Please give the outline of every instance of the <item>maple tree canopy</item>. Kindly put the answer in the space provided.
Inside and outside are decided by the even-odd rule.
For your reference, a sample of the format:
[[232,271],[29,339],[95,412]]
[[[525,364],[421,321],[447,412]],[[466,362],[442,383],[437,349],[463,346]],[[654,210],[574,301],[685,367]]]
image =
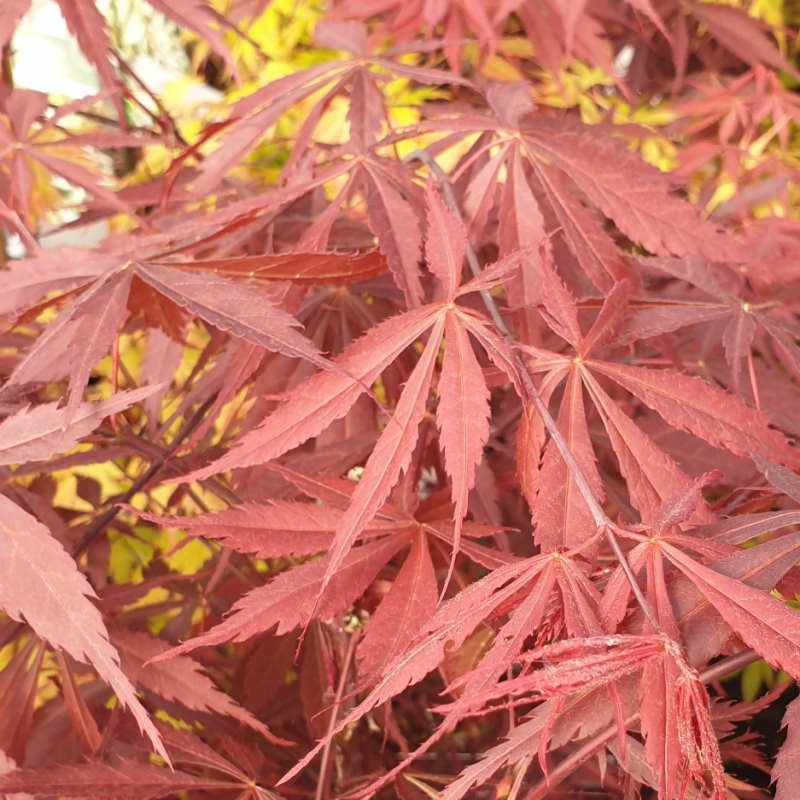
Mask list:
[[5,0],[0,15],[0,794],[7,797],[314,799],[353,798],[541,800],[581,796],[623,800],[796,800],[800,791],[800,350],[799,13],[781,0],[136,0],[55,0],[47,6],[96,77],[97,92],[73,99],[26,87],[19,55],[42,4]]

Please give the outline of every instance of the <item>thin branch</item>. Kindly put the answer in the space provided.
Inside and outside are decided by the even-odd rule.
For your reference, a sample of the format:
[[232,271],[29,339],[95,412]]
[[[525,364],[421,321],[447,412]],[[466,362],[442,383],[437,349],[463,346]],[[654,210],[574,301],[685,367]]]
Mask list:
[[216,397],[216,393],[205,400],[185,423],[176,435],[173,441],[160,457],[154,461],[146,471],[124,492],[112,498],[108,501],[109,506],[84,532],[72,549],[71,553],[74,558],[79,557],[91,544],[94,540],[119,513],[121,504],[127,503],[131,499],[149,483],[161,470],[195,428],[199,425],[207,411],[213,403]]
[[718,662],[710,666],[700,674],[699,678],[702,683],[710,683],[725,676],[738,671],[762,658],[758,653],[751,649],[748,649],[741,652],[725,658]]
[[614,554],[630,586],[636,600],[647,620],[655,632],[663,634],[663,630],[653,609],[644,594],[626,556],[621,547],[614,531],[614,526],[605,527],[605,533]]
[[[515,362],[527,400],[533,404],[572,476],[581,495],[588,507],[598,530],[604,530],[614,553],[621,566],[636,599],[647,619],[655,631],[662,631],[657,618],[641,589],[631,567],[614,534],[615,525],[605,512],[590,485],[587,478],[537,388],[528,369],[518,354],[516,343],[491,293],[484,288],[480,293],[486,309],[495,325],[514,354]],[[403,160],[407,163],[416,160],[426,164],[441,185],[445,200],[453,213],[464,226],[464,220],[448,175],[426,150],[414,150]],[[466,257],[472,275],[476,278],[481,274],[480,262],[468,236],[466,242]]]
[[326,735],[326,743],[323,749],[319,775],[315,793],[315,800],[322,800],[328,793],[329,786],[328,776],[330,757],[334,738],[333,734],[338,717],[338,711],[344,695],[344,690],[358,638],[357,634],[353,632],[350,636],[343,661]]
[[[614,526],[611,520],[606,514],[591,488],[585,475],[534,383],[528,370],[518,355],[516,343],[491,293],[484,288],[480,294],[487,311],[496,327],[514,353],[516,363],[526,397],[535,407],[564,461],[574,478],[579,492],[589,508],[596,526],[600,528]],[[415,150],[403,159],[406,163],[415,160],[421,161],[429,166],[442,187],[446,202],[456,217],[464,224],[463,216],[452,188],[449,178],[429,153],[423,150]],[[480,264],[476,253],[468,237],[466,243],[466,257],[472,275],[477,278],[481,273]]]

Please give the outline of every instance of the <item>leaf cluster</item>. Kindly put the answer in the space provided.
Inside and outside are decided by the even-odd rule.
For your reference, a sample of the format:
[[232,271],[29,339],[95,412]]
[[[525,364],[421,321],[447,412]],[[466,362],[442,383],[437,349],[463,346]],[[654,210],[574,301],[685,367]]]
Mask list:
[[[11,0],[0,21],[6,68],[0,91],[0,223],[26,250],[0,271],[0,792],[38,797],[158,798],[425,797],[755,799],[799,794],[800,701],[790,699],[800,672],[800,449],[799,257],[796,215],[797,62],[781,4],[632,0],[450,0],[219,3],[147,0],[191,35],[195,65],[220,94],[220,104],[183,116],[143,86],[93,0],[57,0],[68,28],[102,80],[101,95],[68,102],[14,86],[12,35],[31,3]],[[785,740],[756,724],[763,711],[784,711]],[[54,188],[65,183],[80,194],[77,208]],[[73,243],[47,246],[51,227]]]

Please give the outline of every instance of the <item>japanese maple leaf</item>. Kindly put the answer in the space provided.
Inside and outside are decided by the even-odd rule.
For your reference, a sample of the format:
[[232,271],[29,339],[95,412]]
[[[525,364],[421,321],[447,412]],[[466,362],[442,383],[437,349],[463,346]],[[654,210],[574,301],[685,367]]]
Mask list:
[[[265,134],[287,110],[312,94],[322,92],[321,99],[314,103],[298,133],[290,164],[294,164],[303,154],[324,112],[332,99],[349,91],[350,95],[349,111],[350,139],[356,149],[362,152],[378,141],[388,114],[381,85],[389,79],[401,77],[436,86],[442,79],[439,71],[410,65],[370,52],[365,25],[358,23],[321,22],[316,26],[315,39],[322,46],[351,53],[353,58],[334,59],[274,81],[236,102],[230,110],[234,121],[217,136],[218,148],[203,160],[200,177],[194,182],[197,191],[206,192],[215,187],[225,175]],[[467,83],[454,77],[456,83]]]
[[[440,664],[445,652],[441,645],[446,642],[448,648],[458,648],[479,621],[486,622],[511,608],[508,618],[499,628],[485,654],[471,671],[452,682],[445,691],[456,696],[454,702],[437,708],[445,716],[434,733],[396,767],[370,787],[374,790],[387,783],[461,721],[497,696],[507,696],[505,689],[508,664],[527,658],[527,653],[520,655],[532,630],[539,629],[545,617],[556,607],[569,635],[579,637],[598,635],[601,629],[599,620],[595,613],[598,597],[580,565],[567,552],[559,560],[543,555],[497,571],[487,578],[481,591],[486,592],[479,606],[468,606],[477,599],[464,592],[446,603],[430,621],[424,633],[410,642],[409,651],[390,664],[386,676],[342,723],[350,724],[372,708],[421,678],[427,671]],[[292,772],[296,772],[326,743],[323,738]]]
[[[301,772],[329,740],[341,730],[357,721],[371,710],[420,680],[443,661],[448,648],[458,648],[484,619],[498,606],[519,592],[543,565],[541,556],[500,566],[480,580],[471,584],[452,598],[442,603],[405,650],[386,665],[383,675],[373,685],[368,695],[340,720],[334,728],[299,762],[280,781],[286,782]],[[387,775],[382,776],[378,783],[383,784],[445,733],[442,729]],[[378,789],[377,784],[371,784],[370,789]]]
[[429,548],[427,535],[421,531],[413,538],[409,554],[376,612],[371,618],[364,637],[357,649],[357,664],[361,675],[370,676],[382,674],[385,666],[401,653],[415,637],[421,623],[429,618],[436,608],[438,591],[438,584]]
[[671,544],[663,543],[662,552],[699,590],[725,621],[747,644],[751,646],[769,662],[784,669],[792,675],[800,674],[800,659],[798,655],[800,643],[800,615],[781,601],[761,589],[702,564]]
[[381,27],[399,42],[412,42],[420,32],[424,31],[428,39],[444,39],[443,49],[449,65],[455,75],[461,74],[461,55],[465,40],[477,39],[483,45],[493,49],[499,39],[502,26],[493,18],[493,10],[499,3],[482,0],[449,0],[443,3],[436,0],[415,0],[405,3],[394,0],[369,0],[360,4],[351,0],[333,3],[332,19],[360,19],[376,18],[382,23]]
[[[315,180],[287,190],[279,189],[261,196],[231,203],[208,214],[200,226],[194,218],[170,221],[167,232],[150,232],[124,237],[110,237],[93,250],[64,246],[11,262],[4,276],[4,292],[0,299],[0,316],[21,314],[54,290],[71,291],[83,287],[113,268],[135,261],[213,272],[221,276],[239,277],[253,282],[290,280],[302,283],[348,282],[361,280],[385,270],[385,263],[378,252],[333,252],[327,250],[248,254],[232,256],[227,248],[224,257],[211,258],[208,250],[220,245],[230,247],[225,238],[254,223],[263,224],[263,220],[285,208],[311,189],[340,174],[324,172]],[[152,293],[147,299],[153,303]]]
[[[79,412],[88,377],[99,360],[110,350],[119,329],[132,313],[143,313],[148,324],[162,325],[181,342],[186,318],[180,309],[189,309],[211,324],[234,334],[224,354],[201,382],[215,398],[206,421],[197,427],[187,445],[199,440],[212,425],[216,414],[262,362],[264,347],[271,350],[289,348],[322,366],[327,363],[315,346],[296,329],[300,325],[278,305],[282,292],[269,289],[271,282],[302,273],[305,278],[323,281],[336,277],[363,279],[364,273],[382,269],[385,262],[376,252],[360,255],[329,253],[301,255],[296,259],[286,255],[244,256],[194,264],[185,249],[180,252],[181,261],[169,262],[163,234],[143,236],[140,251],[130,243],[104,251],[88,251],[77,259],[70,250],[68,263],[77,265],[74,270],[65,270],[52,253],[13,263],[4,310],[29,311],[33,301],[38,300],[49,275],[60,274],[65,293],[44,304],[66,304],[62,311],[22,355],[1,394],[10,398],[19,387],[70,378],[65,411],[48,415],[66,426]],[[145,403],[150,431],[156,435],[160,395],[152,395]],[[152,369],[145,357],[146,376],[167,382],[172,376],[172,370]],[[150,330],[150,344],[154,347],[161,332],[156,328]],[[191,409],[193,394],[178,412],[185,415]],[[56,438],[50,437],[46,446],[54,453]],[[45,422],[45,412],[36,410],[36,418]],[[144,281],[136,271],[148,272]],[[149,355],[156,356],[156,350],[148,348]],[[274,264],[278,274],[269,271]]]
[[[267,254],[209,259],[207,248],[256,212],[271,204],[278,210],[297,196],[295,192],[279,193],[276,199],[226,208],[211,215],[220,225],[210,236],[193,222],[174,226],[169,233],[153,233],[127,239],[116,239],[93,251],[63,250],[70,266],[68,270],[50,253],[13,263],[8,280],[8,291],[0,300],[0,314],[18,315],[39,300],[47,282],[68,291],[46,301],[36,310],[72,299],[65,309],[30,350],[10,382],[15,385],[42,380],[56,380],[70,373],[72,386],[69,401],[71,407],[79,402],[86,377],[98,359],[106,353],[118,329],[130,313],[141,314],[152,327],[160,327],[175,339],[182,339],[188,310],[218,327],[268,349],[292,350],[322,367],[326,362],[310,342],[294,329],[298,323],[278,306],[284,290],[271,286],[287,279],[302,283],[364,279],[384,269],[385,259],[375,251],[360,254],[331,252]],[[202,250],[207,257],[197,261],[189,260],[195,250]],[[64,354],[74,349],[74,357],[64,358]]]
[[[296,246],[300,250],[319,250],[329,246],[333,223],[355,198],[365,198],[364,213],[367,225],[385,256],[397,284],[411,306],[418,305],[422,296],[418,263],[421,255],[421,240],[417,212],[420,205],[418,189],[406,171],[377,151],[388,116],[381,85],[392,77],[403,77],[425,83],[438,83],[441,75],[437,71],[408,65],[369,53],[364,25],[352,23],[319,23],[315,36],[322,45],[353,52],[353,58],[333,60],[279,79],[237,102],[232,108],[233,122],[216,139],[218,147],[202,161],[199,177],[194,181],[195,190],[203,194],[214,189],[224,176],[287,110],[310,95],[322,93],[306,116],[283,174],[290,184],[300,168],[307,170],[305,152],[325,111],[335,97],[348,96],[349,141],[333,150],[337,157],[333,160],[325,149],[325,159],[310,181],[302,180],[309,192],[336,179],[344,182],[330,202],[318,191],[317,195],[328,207],[316,213]],[[297,199],[307,192],[297,191]]]
[[[378,154],[374,146],[353,152],[349,144],[340,149],[339,156],[315,172],[313,178],[295,195],[327,205],[305,228],[299,240],[292,243],[292,249],[299,251],[312,251],[326,250],[336,246],[333,236],[333,225],[339,219],[348,217],[348,207],[359,198],[366,198],[364,212],[351,215],[360,220],[362,215],[370,236],[369,245],[373,244],[373,236],[385,258],[397,286],[403,293],[409,306],[418,306],[423,294],[419,264],[421,256],[421,234],[418,218],[421,202],[419,190],[409,174],[394,161]],[[332,200],[328,201],[321,187],[336,178],[343,178],[344,182]]]
[[0,102],[0,191],[6,204],[18,212],[29,228],[33,229],[34,208],[32,204],[35,193],[41,190],[42,180],[37,177],[37,170],[57,175],[85,190],[101,205],[118,213],[133,215],[132,208],[111,189],[104,186],[102,178],[93,171],[80,147],[140,147],[155,139],[133,134],[101,132],[66,135],[59,125],[68,114],[92,107],[96,99],[91,97],[61,107],[51,118],[45,120],[44,113],[48,107],[47,94],[28,90],[15,89],[5,95]]
[[[526,3],[521,0],[445,0],[415,0],[405,3],[394,0],[370,0],[360,4],[354,0],[340,0],[333,5],[332,18],[372,18],[381,25],[380,29],[391,35],[397,42],[412,42],[422,34],[429,40],[439,42],[452,71],[456,74],[461,72],[464,46],[476,41],[490,54],[503,47],[502,34],[512,14],[516,14],[525,26],[525,31],[533,43],[537,61],[556,73],[566,57],[574,53],[579,57],[607,67],[611,67],[612,59],[608,44],[601,38],[603,30],[591,16],[592,6],[586,2],[559,3],[555,0],[545,0],[540,3]],[[664,26],[649,0],[631,0],[628,5],[645,15],[664,32]]]
[[798,74],[782,55],[775,42],[770,27],[766,24],[750,15],[743,9],[719,3],[709,4],[695,1],[687,4],[687,9],[697,22],[707,27],[717,42],[743,61],[754,66],[765,65],[779,72],[789,72],[797,78]]
[[[722,652],[731,638],[732,627],[714,610],[714,606],[698,587],[687,576],[677,576],[672,580],[670,589],[676,611],[676,617],[686,649],[688,660],[694,665],[700,665]],[[735,550],[732,554],[711,560],[706,564],[716,571],[764,592],[770,592],[795,567],[800,549],[800,538],[795,534],[783,534],[753,547]],[[781,528],[783,520],[792,525],[792,518],[775,515],[772,519],[740,520],[738,527],[731,525],[732,533],[746,535],[751,531],[768,527]]]
[[[796,672],[800,667],[797,656],[800,627],[797,614],[767,592],[797,560],[798,538],[793,534],[721,557],[713,555],[716,545],[724,555],[726,543],[668,531],[669,527],[687,521],[705,478],[683,496],[661,506],[656,541],[649,534],[633,536],[641,541],[626,556],[635,575],[644,567],[646,574],[647,598],[658,623],[670,638],[662,658],[645,666],[641,704],[642,729],[647,739],[647,757],[656,774],[660,791],[670,797],[680,789],[676,779],[687,770],[701,785],[706,771],[713,777],[714,796],[724,797],[716,734],[710,730],[707,696],[678,644],[680,635],[687,635],[688,653],[699,664],[716,655],[733,631],[772,663]],[[620,570],[609,580],[603,600],[604,616],[617,604],[616,621],[621,620],[617,598],[625,580]],[[665,563],[672,563],[686,578],[666,580]],[[726,624],[722,630],[704,612],[710,604]],[[759,529],[757,522],[741,520],[742,538]],[[708,566],[685,551],[694,550],[712,561]],[[730,521],[716,524],[732,531],[739,540],[737,528]],[[685,591],[686,579],[694,586],[695,593]],[[778,518],[766,523],[779,527]],[[710,765],[704,761],[711,755]]]
[[727,797],[723,768],[717,737],[713,730],[710,718],[708,694],[694,670],[688,666],[678,648],[672,644],[664,648],[662,657],[645,664],[641,685],[641,718],[648,760],[656,772],[659,795],[666,797],[681,797],[685,792],[685,782],[690,778],[703,789],[705,796],[720,800]]
[[[670,369],[658,370],[599,359],[593,354],[613,338],[623,319],[628,293],[625,284],[619,284],[607,295],[591,329],[582,335],[575,302],[546,259],[541,262],[546,281],[543,302],[544,319],[555,333],[571,343],[574,355],[565,355],[523,346],[523,350],[531,355],[532,370],[543,373],[547,396],[562,381],[567,385],[558,422],[589,478],[599,490],[599,475],[594,464],[594,451],[586,425],[583,401],[585,390],[598,411],[626,480],[631,501],[645,520],[652,520],[661,502],[684,493],[690,486],[689,480],[673,459],[654,443],[635,422],[622,413],[600,378],[608,378],[659,413],[666,422],[742,456],[780,452],[787,463],[795,463],[797,456],[784,436],[771,428],[767,417],[737,398],[700,379]],[[576,493],[573,476],[566,472],[560,456],[551,442],[545,449],[538,485],[549,488],[532,500],[534,515],[540,524],[535,535],[547,549],[588,539],[595,527],[585,503]]]
[[[582,60],[599,67],[610,75],[614,74],[614,49],[607,36],[609,14],[623,33],[622,42],[636,41],[643,60],[671,58],[675,66],[676,88],[682,84],[691,56],[698,57],[704,65],[719,67],[715,52],[720,46],[737,58],[752,65],[765,64],[779,71],[791,69],[777,47],[769,27],[742,9],[721,3],[679,2],[653,3],[649,0],[628,0],[626,7],[619,3],[611,7],[599,0],[577,0],[567,3],[549,0],[539,3],[523,3],[518,0],[503,3],[503,11],[516,10],[526,33],[534,44],[538,61],[555,73],[570,52]],[[693,51],[680,45],[689,39],[700,44]],[[625,78],[619,83],[625,88]]]
[[158,753],[169,762],[169,758],[156,728],[137,696],[133,686],[120,667],[118,653],[109,641],[108,634],[99,611],[91,601],[94,591],[73,560],[42,523],[4,495],[0,495],[0,551],[0,604],[12,619],[26,621],[37,634],[55,647],[62,649],[79,661],[88,661],[102,678],[113,688],[121,703],[130,710]]
[[323,601],[318,600],[326,573],[328,558],[306,562],[278,576],[270,582],[249,592],[233,605],[230,616],[207,632],[155,657],[156,661],[173,658],[200,647],[231,641],[244,641],[261,632],[273,629],[279,635],[300,626],[308,626],[314,617],[328,617],[346,608],[364,592],[387,562],[408,543],[408,534],[396,534],[353,548],[342,561],[338,571],[326,587],[327,591]]
[[[514,360],[503,341],[493,334],[480,316],[456,304],[458,298],[506,279],[518,267],[519,255],[497,263],[470,282],[461,287],[461,266],[466,244],[465,232],[434,191],[429,189],[428,266],[441,283],[445,299],[413,310],[384,321],[343,351],[334,364],[353,376],[317,373],[289,391],[285,403],[255,429],[244,436],[227,455],[207,467],[184,477],[182,481],[199,480],[229,469],[268,462],[322,432],[330,423],[346,414],[362,393],[399,354],[427,333],[427,343],[402,392],[393,413],[366,464],[352,500],[337,529],[322,584],[323,591],[362,530],[380,509],[403,471],[408,468],[417,437],[417,429],[426,409],[440,346],[445,344],[445,359],[439,384],[440,404],[439,424],[442,429],[446,468],[452,480],[456,512],[456,551],[467,498],[488,432],[488,394],[468,336],[477,339],[493,359],[504,358],[503,367],[514,372]],[[471,398],[461,393],[469,381]]]
[[446,715],[434,733],[390,771],[370,785],[369,791],[376,791],[391,780],[475,709],[496,696],[506,696],[504,676],[509,664],[517,660],[532,630],[536,630],[553,603],[557,603],[568,635],[578,637],[601,636],[602,628],[597,612],[599,596],[576,557],[577,552],[564,552],[558,559],[545,554],[497,567],[494,571],[441,605],[399,655],[386,664],[383,674],[372,686],[367,696],[329,731],[305,757],[282,778],[283,782],[298,774],[333,736],[362,717],[374,708],[423,678],[429,672],[441,664],[448,650],[459,648],[480,623],[511,608],[508,620],[500,627],[490,647],[474,669],[447,687],[448,692],[458,691],[455,702],[438,709]]
[[[743,361],[752,366],[751,350],[758,334],[771,339],[773,346],[784,359],[787,368],[800,375],[800,350],[794,342],[795,330],[792,321],[775,315],[776,301],[762,292],[754,293],[740,275],[720,268],[715,271],[708,264],[696,259],[655,258],[644,261],[645,267],[678,280],[672,286],[680,287],[679,280],[691,284],[711,299],[703,299],[693,292],[682,299],[679,289],[672,297],[656,296],[644,300],[637,309],[632,303],[632,312],[619,331],[616,341],[623,344],[676,331],[692,324],[711,323],[723,347],[726,360],[731,370],[733,387],[739,393]],[[755,382],[753,388],[755,397],[760,396]]]
[[[644,566],[647,576],[647,601],[656,620],[661,630],[661,644],[642,665],[643,671],[640,686],[640,711],[642,731],[646,740],[646,755],[655,777],[653,783],[664,796],[683,796],[686,779],[692,779],[712,797],[725,798],[724,772],[716,734],[710,720],[708,695],[679,644],[678,622],[673,610],[672,586],[666,583],[662,555],[673,561],[731,624],[736,616],[706,591],[695,571],[703,573],[709,581],[730,581],[727,590],[732,596],[745,595],[754,590],[719,574],[718,578],[712,578],[713,571],[679,550],[679,546],[709,552],[708,543],[668,531],[670,527],[686,520],[699,500],[699,489],[708,478],[704,478],[682,496],[662,505],[657,526],[660,553],[650,545],[652,539],[643,535],[642,543],[628,553],[629,564],[635,575]],[[766,634],[762,631],[747,635],[758,636],[759,645],[774,658],[785,658],[796,635],[783,628],[786,639],[774,627]],[[603,598],[604,613],[612,606],[624,580],[619,570],[610,580]],[[747,627],[747,619],[739,619],[739,629]],[[716,562],[724,569],[723,564],[734,555]],[[568,642],[564,646],[569,649],[578,643]],[[645,631],[651,630],[649,621],[644,624]]]
[[[104,271],[81,292],[75,292],[71,301],[37,339],[20,360],[4,388],[6,392],[12,387],[31,383],[55,381],[68,376],[70,380],[67,423],[80,404],[88,376],[98,360],[105,355],[129,314],[129,306],[144,302],[143,312],[152,315],[157,304],[147,302],[151,292],[162,305],[167,300],[166,317],[173,317],[165,325],[174,326],[183,319],[174,313],[175,306],[187,310],[217,328],[271,351],[299,357],[324,368],[330,364],[298,329],[299,323],[268,295],[263,287],[202,270],[168,266],[157,262],[148,263],[143,252],[137,260],[124,259],[124,251],[117,258],[123,260],[119,266],[113,266],[115,258],[110,255],[98,258],[97,266],[88,267]],[[223,273],[231,262],[225,262],[218,271]]]
[[[617,240],[604,228],[602,216],[609,218],[628,239],[659,255],[698,256],[717,261],[745,262],[750,258],[743,244],[711,223],[700,219],[695,209],[674,195],[671,179],[648,165],[598,126],[588,127],[568,117],[553,119],[531,114],[532,104],[525,86],[491,87],[487,94],[492,114],[466,113],[421,123],[422,130],[448,131],[451,139],[481,131],[483,135],[454,168],[464,192],[464,204],[474,238],[481,237],[489,220],[498,220],[497,240],[505,252],[520,246],[552,248],[558,257],[559,267],[570,286],[586,286],[588,281],[606,293],[615,282],[633,276]],[[539,302],[536,267],[527,276],[521,305]]]
[[[692,92],[688,98],[679,103],[676,110],[683,119],[680,128],[684,134],[695,137],[705,132],[706,137],[698,139],[681,151],[680,160],[689,165],[695,159],[694,152],[704,147],[713,136],[719,145],[734,144],[744,149],[758,141],[760,146],[776,138],[784,150],[789,146],[789,123],[800,121],[800,101],[782,85],[778,75],[763,68],[756,68],[733,79],[721,78],[715,81],[699,80],[693,83]],[[760,123],[767,117],[773,123],[766,133],[769,138],[761,139],[766,134]]]
[[[324,581],[330,555],[298,565],[248,593],[235,604],[230,615],[213,629],[153,659],[158,661],[204,646],[233,639],[240,642],[276,625],[279,634],[342,611],[365,591],[380,571],[403,550],[409,549],[391,589],[382,599],[356,655],[363,675],[379,676],[383,664],[399,656],[407,644],[416,636],[419,625],[436,610],[437,584],[429,542],[453,546],[452,519],[432,517],[421,508],[419,519],[387,503],[359,535],[360,545],[346,555],[323,601],[316,603]],[[310,476],[284,466],[275,466],[276,471],[316,501],[276,501],[269,503],[251,503],[195,518],[169,518],[136,511],[138,515],[164,527],[180,526],[191,535],[215,540],[235,550],[270,559],[290,552],[301,558],[328,550],[356,491],[352,481]],[[497,553],[473,541],[466,541],[461,551],[477,562],[491,568],[504,561]],[[491,529],[466,523],[466,530],[470,537],[491,535]]]
[[132,276],[130,272],[118,272],[102,276],[84,292],[77,296],[45,330],[21,359],[4,387],[4,392],[17,385],[58,380],[68,375],[70,379],[70,390],[67,401],[65,422],[69,423],[80,405],[91,370],[110,348],[119,327],[127,316],[126,302]]

